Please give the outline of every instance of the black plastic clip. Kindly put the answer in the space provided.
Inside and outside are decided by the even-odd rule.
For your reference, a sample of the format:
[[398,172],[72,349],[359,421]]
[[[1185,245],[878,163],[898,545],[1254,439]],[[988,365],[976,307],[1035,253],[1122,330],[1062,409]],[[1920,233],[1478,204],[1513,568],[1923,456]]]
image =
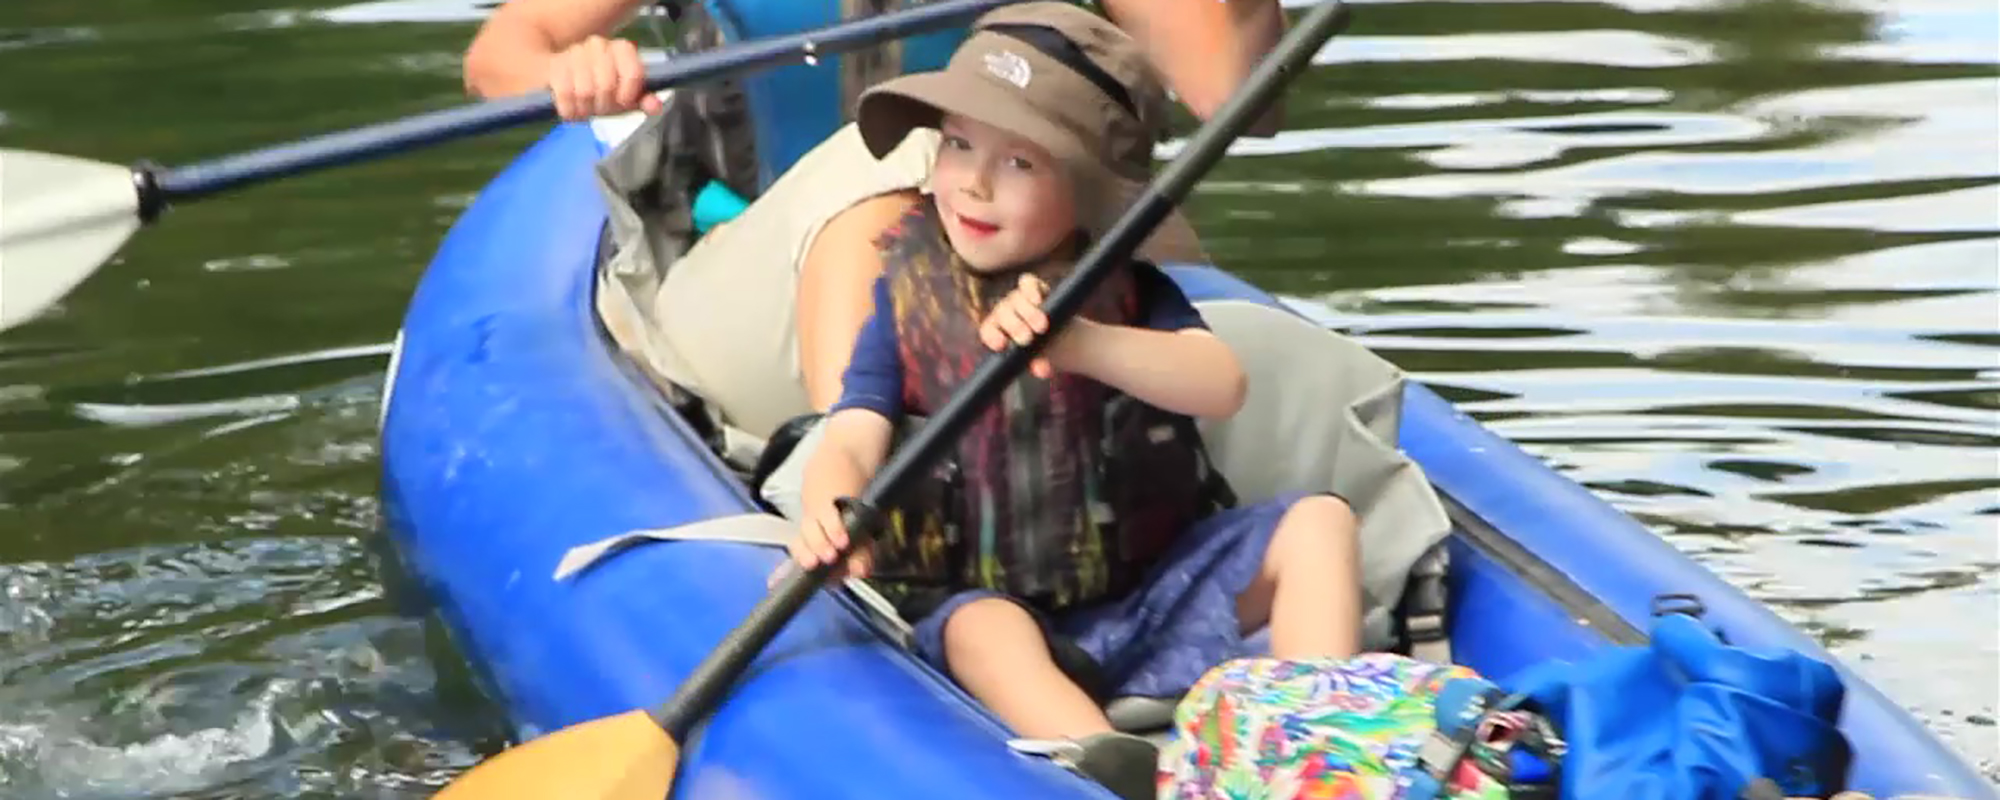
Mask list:
[[131,165],[133,186],[138,199],[137,207],[138,217],[143,224],[153,223],[167,207],[167,198],[158,180],[161,166],[149,160],[141,160]]
[[[1664,593],[1654,597],[1652,604],[1653,617],[1658,617],[1670,614],[1683,614],[1698,620],[1703,620],[1706,608],[1697,595],[1690,593]],[[1713,623],[1707,625],[1721,643],[1730,644],[1729,636]]]
[[1689,593],[1667,593],[1655,596],[1652,602],[1652,615],[1657,617],[1673,613],[1684,614],[1699,619],[1705,614],[1706,608],[1697,595]]

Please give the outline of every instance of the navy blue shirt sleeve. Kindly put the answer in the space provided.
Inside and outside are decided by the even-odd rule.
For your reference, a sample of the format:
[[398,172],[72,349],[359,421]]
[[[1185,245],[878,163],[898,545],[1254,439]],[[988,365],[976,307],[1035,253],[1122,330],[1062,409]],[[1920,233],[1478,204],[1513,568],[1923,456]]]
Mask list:
[[[903,413],[903,372],[900,351],[886,278],[878,278],[874,284],[874,309],[858,333],[849,364],[843,375],[842,395],[828,413],[850,408],[868,409],[896,422]],[[1139,263],[1134,265],[1136,282],[1143,306],[1143,327],[1165,331],[1208,328],[1206,322],[1178,286],[1155,266]]]
[[861,408],[875,411],[893,422],[899,420],[903,410],[903,377],[900,351],[886,279],[878,277],[874,285],[874,309],[858,333],[849,365],[843,374],[841,397],[830,410],[829,414],[848,408]]
[[1135,277],[1145,316],[1144,327],[1169,332],[1193,328],[1206,330],[1209,326],[1176,283],[1156,266],[1142,262],[1134,265]]

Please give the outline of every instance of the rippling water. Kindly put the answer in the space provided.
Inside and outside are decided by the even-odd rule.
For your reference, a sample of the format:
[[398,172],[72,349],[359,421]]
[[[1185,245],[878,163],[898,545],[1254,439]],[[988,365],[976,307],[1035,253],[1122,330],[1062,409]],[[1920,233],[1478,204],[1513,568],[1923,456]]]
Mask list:
[[[1626,0],[1622,2],[1368,2],[1294,94],[1285,135],[1241,143],[1193,203],[1221,261],[1377,349],[1816,635],[1996,776],[2000,679],[2000,121],[2000,15],[1988,0]],[[369,551],[377,514],[374,416],[389,338],[426,259],[458,211],[533,130],[264,186],[174,211],[47,320],[0,335],[0,793],[11,798],[425,796],[496,740],[448,652],[382,588]],[[455,58],[487,4],[418,0],[279,7],[264,0],[104,0],[0,6],[0,144],[115,160],[178,163],[458,102]]]

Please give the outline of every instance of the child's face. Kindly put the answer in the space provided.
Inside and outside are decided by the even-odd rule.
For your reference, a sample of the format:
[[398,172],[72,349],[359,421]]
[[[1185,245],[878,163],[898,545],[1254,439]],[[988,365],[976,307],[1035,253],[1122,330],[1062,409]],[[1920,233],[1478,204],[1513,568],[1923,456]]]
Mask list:
[[984,272],[1015,266],[1045,256],[1076,230],[1076,214],[1070,185],[1055,159],[1039,146],[993,126],[947,113],[941,124],[942,139],[930,179],[950,245],[971,268]]

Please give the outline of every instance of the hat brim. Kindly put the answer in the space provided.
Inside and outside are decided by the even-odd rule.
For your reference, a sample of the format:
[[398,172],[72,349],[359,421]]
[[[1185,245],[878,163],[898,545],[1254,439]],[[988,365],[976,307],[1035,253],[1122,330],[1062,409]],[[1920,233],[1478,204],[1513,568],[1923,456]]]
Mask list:
[[[1082,224],[1094,238],[1101,238],[1143,193],[1147,184],[1115,172],[1070,132],[1050,120],[1010,90],[990,82],[942,71],[901,76],[866,90],[857,102],[856,125],[866,147],[877,159],[888,155],[916,128],[939,128],[945,112],[963,116],[1003,129],[1039,145],[1064,164],[1077,188]],[[1137,257],[1153,263],[1211,264],[1190,221],[1177,209],[1172,209],[1136,251]]]

